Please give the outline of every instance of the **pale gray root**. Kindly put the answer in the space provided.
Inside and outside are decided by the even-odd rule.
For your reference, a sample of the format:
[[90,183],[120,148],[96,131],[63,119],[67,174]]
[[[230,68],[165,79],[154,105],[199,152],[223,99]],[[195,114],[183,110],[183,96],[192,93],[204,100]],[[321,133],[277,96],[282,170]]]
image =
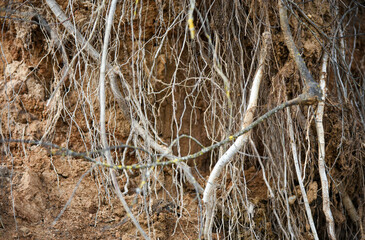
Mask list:
[[320,84],[323,94],[322,100],[318,104],[316,116],[316,125],[318,140],[318,162],[319,172],[321,180],[322,191],[323,207],[323,211],[326,217],[327,226],[328,234],[330,239],[334,240],[336,239],[335,230],[335,226],[333,216],[330,208],[329,187],[328,181],[326,173],[325,154],[325,143],[323,123],[324,104],[325,98],[325,91],[326,85],[325,81],[327,74],[328,55],[325,51],[322,66],[322,71],[321,75]]
[[297,148],[295,141],[293,126],[293,123],[290,115],[290,111],[288,107],[287,110],[287,122],[289,129],[289,133],[292,151],[295,168],[300,188],[303,198],[305,208],[308,220],[313,236],[315,240],[319,240],[319,239],[311,211],[308,199],[304,185],[300,168],[300,165],[298,157]]
[[[88,54],[97,62],[100,60],[100,54],[82,35],[69,21],[67,17],[63,12],[57,3],[53,0],[47,0],[48,5],[56,17],[62,24],[70,34],[74,36],[77,40],[82,45],[82,49],[85,49]],[[131,125],[140,126],[138,129],[140,130],[139,133],[142,137],[146,136],[146,131],[137,123],[132,124],[132,121],[127,101],[125,99],[120,91],[116,81],[116,74],[118,74],[118,69],[114,68],[108,63],[106,63],[106,69],[111,70],[108,74],[110,81],[112,91],[114,96],[122,110],[125,117],[130,121]],[[185,163],[176,163],[183,170],[185,175],[189,183],[191,184],[202,193],[203,191],[202,187],[200,186],[191,173],[190,167]],[[159,151],[165,148],[156,142],[151,138],[149,138],[151,146],[155,146],[154,149],[162,154],[166,154],[166,151]]]
[[[111,4],[110,10],[108,14],[105,33],[102,54],[100,72],[100,80],[99,84],[100,92],[100,130],[101,140],[105,149],[109,148],[109,145],[107,139],[105,125],[105,75],[107,64],[108,47],[111,29],[113,24],[113,20],[116,7],[118,0],[113,0]],[[149,238],[142,228],[130,209],[119,187],[118,183],[114,169],[109,169],[114,188],[116,192],[118,197],[127,213],[127,215],[132,221],[135,226],[140,233],[145,239],[149,239]],[[111,155],[110,150],[107,150],[105,154],[108,164],[113,164],[113,160]]]
[[[225,167],[231,160],[236,153],[246,144],[250,136],[251,131],[250,131],[237,138],[230,148],[222,155],[214,167],[209,177],[205,190],[204,189],[203,201],[206,207],[205,212],[205,221],[204,234],[206,238],[211,239],[211,232],[214,216],[213,217],[214,210],[214,206],[213,202],[214,190],[216,187],[218,178]],[[243,130],[252,123],[254,116],[255,111],[257,104],[258,95],[262,78],[264,73],[264,65],[267,55],[267,48],[269,44],[271,37],[269,32],[264,32],[262,37],[263,41],[262,48],[260,54],[259,67],[255,75],[252,85],[248,106],[241,125]]]
[[[118,0],[113,0],[111,9],[108,16],[108,20],[105,35],[103,50],[103,55],[101,60],[100,81],[100,116],[101,138],[104,148],[108,148],[108,144],[106,136],[105,127],[105,71],[107,66],[109,67],[106,60],[107,56],[107,52],[110,33],[113,18],[116,4]],[[47,4],[55,15],[58,20],[60,21],[70,34],[80,41],[92,58],[97,61],[100,59],[99,54],[85,39],[75,28],[67,19],[66,15],[63,12],[57,3],[53,0],[46,0]],[[119,198],[129,217],[145,239],[149,239],[133,215],[126,202],[122,194],[118,185],[114,170],[110,170],[111,175],[113,184],[117,194]],[[113,164],[111,155],[109,150],[106,153],[107,162],[110,164]]]

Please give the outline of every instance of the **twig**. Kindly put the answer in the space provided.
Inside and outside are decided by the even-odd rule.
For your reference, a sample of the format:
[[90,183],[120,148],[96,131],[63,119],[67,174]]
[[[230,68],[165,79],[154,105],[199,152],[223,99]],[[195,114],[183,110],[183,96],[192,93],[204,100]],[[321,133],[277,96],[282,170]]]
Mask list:
[[[59,150],[57,151],[50,150],[50,154],[55,155],[78,157],[82,158],[97,165],[118,170],[125,170],[142,169],[160,166],[164,166],[181,163],[185,161],[197,158],[208,152],[209,152],[227,143],[235,140],[242,135],[248,132],[268,118],[279,111],[290,106],[301,104],[307,104],[306,99],[301,95],[296,98],[283,103],[272,109],[254,121],[247,127],[223,140],[210,146],[202,148],[201,150],[193,154],[182,157],[178,157],[168,154],[172,152],[169,148],[159,145],[152,145],[157,143],[153,142],[151,145],[156,151],[165,153],[157,159],[149,152],[141,148],[122,144],[117,146],[108,147],[108,148],[90,152],[80,153],[69,149],[63,148],[55,144],[38,141],[30,140],[8,139],[0,139],[0,143],[8,142],[21,143],[35,144],[50,148],[52,148]],[[148,164],[118,165],[111,164],[97,161],[91,157],[91,155],[103,153],[115,149],[119,149],[121,148],[129,148],[142,151],[150,155],[152,159],[156,159],[156,162]],[[168,161],[159,161],[163,158],[171,159]],[[203,188],[199,192],[203,193]],[[145,138],[149,140],[150,136]]]

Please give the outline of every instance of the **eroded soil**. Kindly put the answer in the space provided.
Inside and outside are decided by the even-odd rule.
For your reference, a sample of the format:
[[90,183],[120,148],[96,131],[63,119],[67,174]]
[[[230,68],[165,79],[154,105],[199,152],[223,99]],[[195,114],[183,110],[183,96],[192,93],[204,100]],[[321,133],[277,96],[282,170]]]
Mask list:
[[[21,143],[1,144],[0,189],[0,239],[136,239],[140,237],[135,227],[127,217],[126,213],[115,194],[106,168],[98,167],[89,172],[91,164],[83,159],[66,156],[53,156],[47,147]],[[67,114],[57,112],[57,105],[46,106],[52,92],[51,87],[54,83],[58,63],[62,62],[60,54],[53,54],[46,46],[48,41],[39,26],[28,21],[13,21],[1,21],[1,45],[0,84],[1,136],[14,139],[40,140],[46,132],[50,133],[47,139],[60,146],[80,152],[84,152],[93,136],[85,134],[93,123],[89,118],[86,122],[82,112],[76,111],[70,120]],[[136,190],[143,179],[139,171],[129,173],[129,179],[122,175],[118,180],[127,201],[142,227],[155,239],[198,239],[202,222],[199,202],[194,187],[183,181],[176,183],[178,174],[174,168],[163,168],[151,182],[154,194],[147,196],[136,194]],[[344,115],[336,106],[336,86],[329,81],[330,105],[325,116],[328,164],[337,164],[331,171],[332,176],[340,178],[354,174],[355,168],[364,163],[359,152],[364,151],[364,135],[361,124],[347,119],[345,124],[341,124],[339,116]],[[273,37],[273,45],[276,62],[280,67],[279,71],[271,70],[271,83],[264,83],[265,92],[272,100],[263,99],[264,106],[274,105],[282,101],[282,96],[294,96],[299,92],[301,87],[299,75],[293,62],[284,60],[288,58],[288,50],[284,47],[282,35],[278,31]],[[190,106],[186,107],[182,104],[176,107],[172,104],[171,97],[165,99],[163,93],[154,99],[161,120],[156,124],[162,138],[167,139],[172,138],[171,127],[171,117],[174,111],[179,118],[182,114],[188,123],[190,115],[194,115],[196,122],[192,125],[186,124],[181,127],[181,133],[192,133],[204,145],[211,144],[203,127],[204,112],[209,104],[200,97],[194,103],[195,110]],[[262,171],[258,164],[249,164],[245,172],[248,190],[247,196],[255,205],[255,229],[266,233],[267,239],[275,239],[272,223],[267,219],[269,198]],[[154,2],[144,3],[141,15],[148,16],[145,20],[136,18],[135,23],[144,21],[145,26],[143,38],[139,39],[152,53],[159,47],[146,44],[153,34],[153,27],[160,15],[159,10],[173,7],[177,13],[183,8],[179,4],[169,6],[158,1]],[[320,59],[322,53],[320,44],[313,40],[313,36],[306,32],[301,35],[305,59],[314,75],[318,80]],[[166,50],[157,57],[156,78],[160,79],[152,85],[156,92],[163,91],[165,85],[176,69],[166,58],[170,50]],[[118,129],[113,135],[122,143],[127,140],[130,130],[130,124],[122,113],[110,108],[107,118],[116,118],[108,126]],[[320,183],[312,168],[309,175],[311,180],[307,187],[308,200],[313,208],[321,208],[315,205],[319,197]],[[204,155],[197,160],[200,177],[194,172],[200,184],[205,186],[211,164]],[[313,11],[312,19],[322,26],[329,17],[329,7],[318,8],[318,4],[314,4],[306,11]],[[347,193],[355,200],[356,206],[361,206],[361,201],[357,192],[363,186],[351,185],[354,179],[361,176],[355,176],[346,182]],[[338,201],[333,209],[336,224],[342,226],[347,221],[346,214]],[[87,20],[87,2],[81,2],[78,11],[75,15],[82,31],[83,22]],[[67,102],[69,109],[77,109],[78,92],[72,91],[67,94]],[[199,150],[199,145],[185,145],[183,140],[181,149],[182,156]],[[365,64],[361,53],[363,47],[360,42],[361,51],[354,53],[363,71]],[[188,93],[177,89],[175,97],[182,102]],[[128,151],[129,157],[126,164],[135,164],[135,152]],[[126,47],[124,56],[119,56],[120,60],[128,59],[131,50]],[[279,87],[283,78],[285,82],[289,77],[291,82],[285,88]],[[152,63],[152,56],[146,56],[146,66],[150,67]],[[300,189],[293,190],[296,194],[293,199],[301,199]],[[345,149],[343,155],[337,157],[340,144]],[[127,79],[131,74],[127,66],[123,66]],[[241,234],[243,238],[253,237],[248,231]],[[180,192],[176,188],[184,188],[183,196],[174,196]],[[229,189],[233,185],[228,178],[225,188]],[[254,133],[253,140],[260,140],[258,133]],[[297,30],[297,22],[293,21],[291,26]],[[214,234],[215,239],[221,239],[222,235]],[[40,9],[41,5],[37,1],[33,4]],[[333,195],[339,194],[332,185]],[[107,104],[112,105],[114,101],[109,98]],[[306,123],[304,119],[301,124],[304,130]],[[275,23],[275,14],[269,13]],[[223,27],[218,24],[214,27],[218,30]],[[57,121],[51,121],[56,114]],[[133,31],[137,32],[141,30],[136,27]],[[177,72],[183,77],[185,73]],[[221,15],[217,14],[217,22]],[[341,139],[341,135],[349,137]],[[62,7],[68,7],[65,2]]]

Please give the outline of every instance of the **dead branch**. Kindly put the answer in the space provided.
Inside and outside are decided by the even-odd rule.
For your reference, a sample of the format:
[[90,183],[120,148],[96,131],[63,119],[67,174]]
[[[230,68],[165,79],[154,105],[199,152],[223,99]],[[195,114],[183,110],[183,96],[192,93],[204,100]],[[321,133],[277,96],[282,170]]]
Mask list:
[[287,14],[287,8],[283,4],[283,0],[278,0],[280,19],[280,24],[283,32],[285,43],[289,50],[291,56],[294,60],[302,78],[305,84],[302,95],[303,95],[303,101],[308,101],[309,104],[312,104],[323,98],[323,96],[319,84],[315,82],[297,48],[295,45],[291,32],[289,25]]

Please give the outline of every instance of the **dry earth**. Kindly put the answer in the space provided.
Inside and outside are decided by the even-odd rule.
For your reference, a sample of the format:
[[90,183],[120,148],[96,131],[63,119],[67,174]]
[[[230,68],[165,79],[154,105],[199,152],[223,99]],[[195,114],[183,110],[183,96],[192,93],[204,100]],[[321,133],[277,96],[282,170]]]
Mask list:
[[[52,156],[45,147],[19,143],[1,144],[0,189],[0,239],[136,239],[136,227],[126,218],[126,214],[114,192],[106,170],[100,167],[89,173],[91,164],[79,158]],[[2,18],[1,23],[0,105],[1,111],[1,135],[15,139],[40,139],[48,130],[51,114],[46,105],[51,93],[50,89],[57,67],[54,60],[62,57],[49,52],[44,32],[38,25],[28,21],[6,20]],[[139,172],[131,173],[128,180],[124,176],[117,178],[121,187],[128,183],[129,190],[126,199],[144,229],[151,229],[150,235],[157,239],[198,239],[198,232],[201,222],[199,218],[200,210],[194,188],[188,184],[177,186],[172,168],[164,167],[156,180],[151,180],[155,187],[153,195],[143,197],[148,205],[142,204],[142,197],[138,197],[134,191],[142,180]],[[338,118],[343,114],[336,106],[336,87],[331,72],[328,82],[330,104],[326,110],[325,122],[328,164],[336,164],[331,173],[333,177],[341,178],[356,173],[355,166],[364,166],[364,129],[359,122],[346,121],[344,126]],[[284,91],[289,96],[296,95],[300,88],[299,76],[293,63],[284,61],[288,54],[283,42],[282,35],[278,32],[273,35],[274,53],[282,70],[275,73],[271,84],[263,83],[269,91],[274,100],[262,100],[267,106],[274,105],[280,91]],[[275,239],[275,233],[267,216],[269,199],[262,175],[262,170],[258,164],[249,164],[245,172],[249,192],[248,197],[257,207],[255,216],[256,230],[267,231],[267,238]],[[80,152],[84,152],[91,137],[81,134],[87,132],[89,122],[84,120],[84,114],[76,111],[72,121],[63,114],[55,124],[51,136],[52,143]],[[176,116],[181,116],[184,110],[187,122],[192,111],[198,121],[192,125],[187,124],[181,127],[181,133],[195,132],[195,137],[205,145],[209,146],[210,142],[202,128],[203,115],[208,103],[203,101],[201,96],[196,103],[197,111],[177,105]],[[309,69],[319,69],[322,48],[309,32],[302,36],[302,46]],[[161,119],[157,124],[163,139],[171,138],[171,116],[176,106],[171,106],[171,99],[161,100],[164,96],[160,94],[155,100],[161,113]],[[155,1],[151,2],[146,8],[143,4],[143,15],[147,15],[144,38],[149,39],[153,34],[155,19],[159,17],[158,8]],[[353,180],[361,176],[354,176],[347,179],[345,186],[348,194],[357,206],[363,204],[363,187],[359,180],[359,185]],[[126,142],[130,129],[128,122],[120,112],[115,112],[111,109],[108,116],[116,117],[117,131],[114,136],[121,142]],[[166,59],[169,49],[158,57],[156,77],[165,81],[173,74],[174,68]],[[311,180],[307,187],[308,198],[313,208],[320,209],[318,197],[320,186],[319,178],[311,171]],[[322,26],[329,18],[328,7],[319,8],[313,3],[312,19]],[[341,227],[348,218],[340,203],[335,202],[333,208],[336,225]],[[365,68],[364,59],[364,40],[358,40],[358,47],[355,52],[355,60],[361,63],[362,72]],[[87,11],[86,3],[75,1],[79,4],[76,15],[82,31],[82,21],[86,21]],[[197,164],[203,178],[208,179],[210,162],[203,156]],[[285,90],[274,88],[278,77],[295,79]],[[70,91],[67,97],[67,107],[76,109],[78,93]],[[178,203],[166,193],[177,194],[176,187],[184,187],[183,201]],[[46,13],[41,1],[24,1],[25,6],[32,5],[42,13]],[[198,151],[199,145],[185,146],[181,149],[183,154]],[[135,153],[131,150],[127,164],[135,163]],[[176,97],[183,100],[187,93],[177,90]],[[157,83],[153,87],[159,92],[165,85]],[[344,154],[337,157],[339,144],[342,146]],[[260,140],[259,132],[255,132],[253,139]],[[147,57],[146,65],[151,66],[151,60]],[[158,47],[145,45],[153,51]],[[312,72],[318,80],[319,71]],[[68,206],[61,216],[57,218],[65,206]],[[203,187],[206,183],[200,178],[200,183]],[[348,136],[352,138],[341,138],[341,134]],[[233,184],[227,181],[227,189]],[[5,12],[1,10],[0,15],[5,17]],[[291,27],[298,28],[294,21]],[[224,26],[215,26],[218,31]],[[16,18],[24,16],[15,13]],[[323,216],[316,220],[323,222]],[[270,13],[271,18],[275,18],[274,13]],[[20,12],[26,9],[19,6]],[[1,8],[9,6],[2,3]],[[333,195],[339,194],[333,189]],[[182,7],[177,4],[174,8]]]

